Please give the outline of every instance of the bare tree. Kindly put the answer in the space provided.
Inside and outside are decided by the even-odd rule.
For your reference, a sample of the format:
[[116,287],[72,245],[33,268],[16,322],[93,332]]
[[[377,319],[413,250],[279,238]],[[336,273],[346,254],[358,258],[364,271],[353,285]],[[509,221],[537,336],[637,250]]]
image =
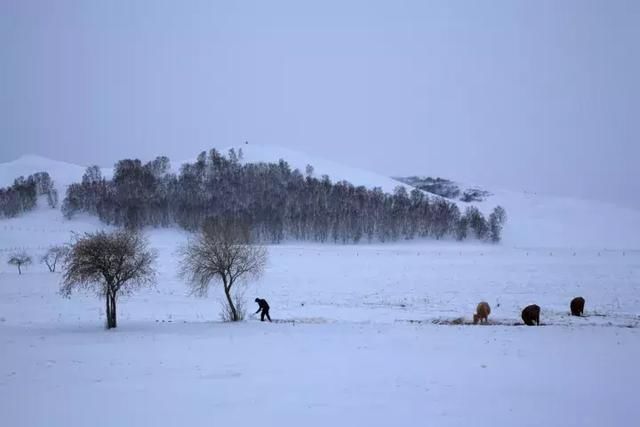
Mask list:
[[19,274],[21,274],[21,267],[24,265],[30,265],[32,262],[32,258],[24,251],[11,254],[9,259],[8,264],[17,266]]
[[61,245],[51,246],[47,251],[40,259],[41,262],[45,264],[48,268],[50,272],[55,272],[58,262],[63,260],[66,255],[69,251],[69,247]]
[[229,305],[227,301],[226,297],[220,301],[221,305],[221,311],[220,318],[225,322],[237,321],[241,321],[245,319],[246,315],[246,301],[244,298],[244,293],[242,289],[238,289],[232,297],[233,301],[233,306]]
[[501,206],[497,206],[490,215],[488,224],[489,228],[489,235],[492,242],[497,243],[501,240],[501,235],[502,229],[507,219],[506,211]]
[[55,209],[58,205],[58,194],[56,189],[52,187],[47,194],[47,198],[48,204],[50,208]]
[[181,276],[187,280],[193,294],[203,297],[207,295],[209,287],[212,282],[217,282],[222,284],[226,300],[228,311],[225,317],[232,321],[242,320],[242,314],[238,309],[238,301],[233,298],[231,292],[235,284],[242,280],[250,277],[257,278],[262,274],[267,258],[267,252],[264,246],[250,243],[248,227],[231,222],[217,222],[207,221],[201,231],[181,249],[181,263],[180,270]]
[[311,164],[307,164],[305,168],[305,173],[308,178],[309,178],[313,177],[314,173],[314,168]]
[[151,285],[155,278],[155,271],[154,266],[156,255],[154,251],[149,249],[146,239],[140,234],[129,231],[120,230],[110,233],[104,232],[88,233],[76,240],[71,246],[68,254],[65,259],[63,280],[61,290],[63,296],[69,297],[74,289],[94,290],[99,297],[105,297],[107,324],[107,329],[117,327],[116,303],[119,296],[128,295],[142,287]]

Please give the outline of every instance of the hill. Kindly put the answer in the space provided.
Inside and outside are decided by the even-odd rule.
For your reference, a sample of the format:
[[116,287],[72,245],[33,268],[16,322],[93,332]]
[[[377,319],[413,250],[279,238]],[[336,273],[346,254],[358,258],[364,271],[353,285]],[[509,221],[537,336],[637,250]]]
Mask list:
[[[455,200],[462,212],[467,206],[476,205],[486,214],[498,204],[507,210],[508,221],[503,234],[503,244],[518,247],[559,248],[640,249],[640,211],[599,201],[550,196],[508,190],[490,189],[490,195],[480,202],[467,203],[460,200]],[[346,180],[355,185],[362,185],[369,188],[380,187],[386,192],[391,192],[398,186],[412,187],[392,178],[356,168],[349,167],[333,161],[312,157],[303,153],[281,147],[244,144],[233,148],[238,152],[242,149],[242,163],[273,162],[283,159],[303,173],[307,165],[313,165],[313,175],[319,177],[326,174],[334,181]],[[41,171],[48,171],[62,197],[68,184],[80,181],[86,167],[30,155],[0,165],[0,186],[10,185],[17,176],[24,176]],[[112,168],[102,168],[103,177],[112,176]],[[175,171],[179,170],[180,161],[171,165]],[[461,185],[462,189],[472,187]],[[43,213],[33,213],[42,217]],[[433,198],[439,196],[429,193]]]

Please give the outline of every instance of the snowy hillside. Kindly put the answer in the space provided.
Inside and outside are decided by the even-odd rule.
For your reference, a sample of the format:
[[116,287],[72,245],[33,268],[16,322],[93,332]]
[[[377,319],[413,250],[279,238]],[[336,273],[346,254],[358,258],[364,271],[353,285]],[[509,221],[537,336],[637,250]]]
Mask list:
[[[503,244],[518,247],[622,249],[640,249],[640,211],[616,206],[606,202],[531,194],[521,191],[512,191],[489,188],[491,194],[485,201],[468,203],[456,201],[462,212],[468,206],[477,206],[487,215],[497,204],[502,206],[507,210],[508,220],[503,235]],[[254,145],[250,144],[234,147],[243,149],[245,162],[274,162],[281,158],[285,159],[291,166],[304,171],[306,165],[311,164],[314,168],[316,176],[327,174],[333,181],[344,179],[355,185],[363,185],[369,187],[377,186],[388,192],[400,185],[412,188],[389,177],[345,166],[338,163],[322,159],[316,159],[299,152],[280,147]],[[473,188],[477,186],[463,186],[463,188]]]
[[503,244],[525,248],[545,247],[549,248],[600,249],[640,249],[640,211],[598,201],[541,195],[522,192],[492,189],[493,195],[483,202],[472,204],[487,212],[496,205],[504,206],[509,217],[503,236]]
[[[296,168],[304,173],[306,166],[310,163],[314,168],[314,176],[319,177],[326,174],[334,181],[346,180],[355,185],[363,185],[367,187],[380,187],[386,192],[392,192],[398,186],[410,187],[386,176],[350,167],[328,160],[312,157],[300,152],[282,147],[249,144],[220,150],[222,154],[226,155],[230,148],[244,151],[243,163],[272,162],[277,162],[281,159],[287,161],[292,168]],[[14,179],[19,176],[27,176],[36,172],[47,171],[55,181],[57,187],[63,189],[71,183],[80,182],[86,167],[32,155],[25,155],[13,161],[5,163],[0,163],[0,187],[12,185]],[[180,167],[183,163],[195,161],[195,155],[187,160],[181,160],[171,159],[173,173],[179,173]],[[101,167],[102,175],[108,178],[112,176],[113,168],[109,167]],[[146,161],[151,159],[142,159]]]
[[304,153],[277,146],[271,146],[249,144],[233,147],[237,150],[242,148],[244,156],[243,162],[247,163],[258,162],[276,162],[280,159],[287,161],[292,168],[298,168],[303,174],[307,165],[312,165],[314,169],[314,177],[320,177],[327,174],[333,181],[345,180],[356,186],[361,185],[369,188],[380,187],[384,191],[389,193],[393,192],[396,187],[403,186],[409,189],[410,187],[396,180],[386,176],[363,170],[343,165],[337,162],[319,158],[312,157]]
[[[4,163],[0,163],[0,187],[6,187],[11,185],[16,177],[22,176],[26,177],[37,172],[48,172],[53,180],[56,188],[61,196],[64,197],[66,187],[73,183],[80,182],[85,171],[86,167],[50,159],[35,155],[25,155],[13,161]],[[112,174],[112,168],[102,168],[101,170],[104,177],[110,178]]]
[[[508,221],[503,234],[503,245],[518,247],[553,248],[640,249],[640,211],[597,201],[548,196],[490,188],[491,195],[485,201],[468,203],[456,201],[462,211],[469,205],[478,206],[486,215],[498,204],[507,210]],[[312,157],[300,152],[281,147],[250,144],[244,144],[233,148],[237,151],[241,148],[243,152],[243,162],[276,162],[280,159],[286,160],[292,167],[304,172],[306,165],[313,165],[315,177],[327,174],[333,181],[346,180],[355,185],[363,185],[370,188],[379,187],[390,193],[399,185],[410,187],[386,176],[346,166],[336,162]],[[24,176],[41,171],[49,172],[62,198],[67,185],[81,180],[85,167],[34,156],[24,156],[14,161],[0,164],[0,186],[10,185],[17,176]],[[112,168],[102,168],[102,174],[107,178],[112,176]],[[182,162],[172,160],[172,167],[177,172]],[[225,154],[229,150],[220,150]]]

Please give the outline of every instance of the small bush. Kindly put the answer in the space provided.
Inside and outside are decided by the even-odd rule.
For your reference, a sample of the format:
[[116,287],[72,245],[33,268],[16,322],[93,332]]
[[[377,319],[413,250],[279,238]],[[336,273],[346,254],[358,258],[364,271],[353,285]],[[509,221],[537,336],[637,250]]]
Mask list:
[[246,316],[246,302],[244,299],[244,293],[240,293],[233,296],[233,301],[236,311],[235,316],[231,308],[231,306],[223,300],[221,300],[221,306],[222,308],[220,316],[222,321],[226,322],[241,321],[245,320]]

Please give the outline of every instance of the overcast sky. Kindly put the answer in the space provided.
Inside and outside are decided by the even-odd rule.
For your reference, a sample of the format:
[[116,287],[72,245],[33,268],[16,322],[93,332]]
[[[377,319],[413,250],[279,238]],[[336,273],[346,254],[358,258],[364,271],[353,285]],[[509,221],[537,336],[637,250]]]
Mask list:
[[123,157],[151,158],[162,153],[177,161],[212,147],[223,148],[246,141],[283,146],[389,175],[430,174],[498,187],[603,199],[640,208],[640,1],[345,1],[76,1],[1,0],[0,5],[0,161],[8,161],[28,152],[76,163],[108,165]]

